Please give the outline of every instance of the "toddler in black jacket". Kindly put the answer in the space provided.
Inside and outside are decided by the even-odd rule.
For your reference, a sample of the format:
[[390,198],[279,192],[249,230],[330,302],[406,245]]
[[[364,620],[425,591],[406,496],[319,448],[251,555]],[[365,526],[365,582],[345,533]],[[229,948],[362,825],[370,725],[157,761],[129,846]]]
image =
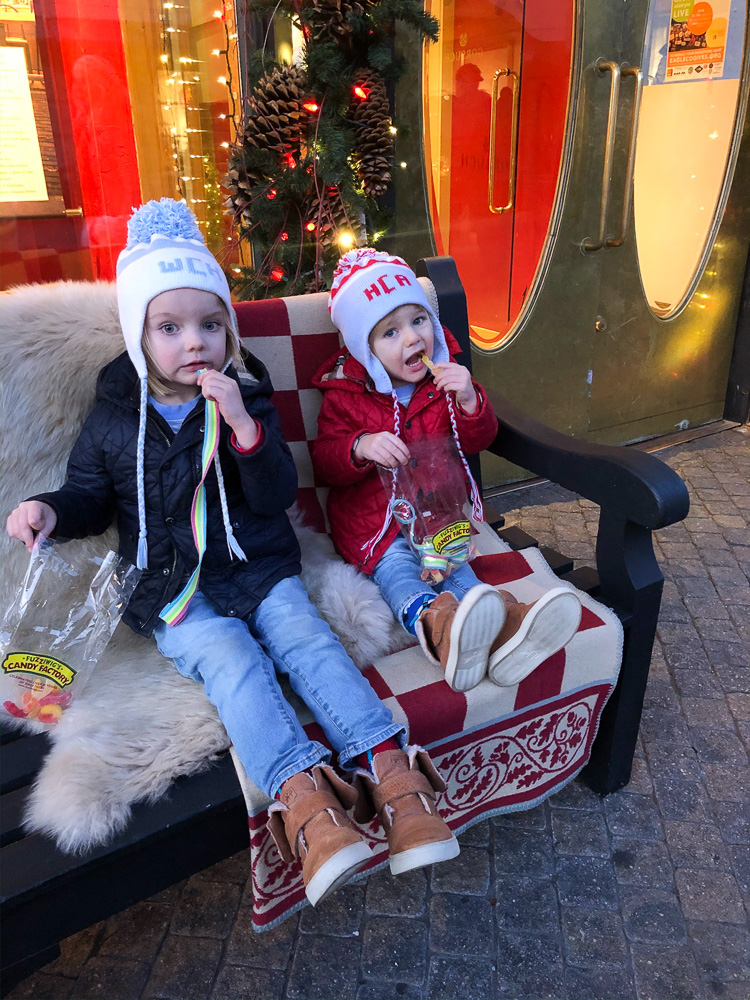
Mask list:
[[299,547],[285,511],[295,500],[296,470],[271,400],[272,386],[262,362],[241,350],[227,280],[204,242],[195,218],[184,203],[164,199],[140,207],[130,220],[128,244],[117,262],[117,294],[126,351],[100,372],[96,403],[71,453],[64,486],[22,502],[8,518],[7,531],[31,548],[39,537],[77,538],[102,532],[117,514],[121,554],[137,564],[143,574],[124,616],[130,627],[154,639],[183,675],[201,683],[217,709],[249,778],[273,799],[269,827],[285,860],[300,858],[307,896],[314,905],[370,860],[372,853],[345,815],[358,794],[329,767],[330,751],[305,733],[280,688],[276,672],[287,675],[294,690],[310,708],[345,770],[367,769],[369,789],[379,784],[378,810],[388,833],[392,871],[403,871],[457,855],[458,843],[436,812],[435,795],[444,786],[423,749],[405,746],[407,734],[377,697],[311,603],[299,578]]

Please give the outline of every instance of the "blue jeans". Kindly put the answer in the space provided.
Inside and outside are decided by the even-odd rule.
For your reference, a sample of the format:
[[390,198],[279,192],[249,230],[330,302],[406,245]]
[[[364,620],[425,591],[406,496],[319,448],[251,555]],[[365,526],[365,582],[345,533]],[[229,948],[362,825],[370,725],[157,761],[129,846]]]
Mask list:
[[399,534],[383,555],[375,568],[372,577],[399,622],[408,631],[405,620],[405,611],[422,596],[430,601],[439,593],[446,591],[453,593],[460,601],[469,590],[480,583],[469,563],[464,563],[442,583],[433,587],[420,580],[421,567],[420,560],[403,535]]
[[329,760],[332,753],[318,741],[309,739],[281,690],[276,671],[288,675],[293,690],[308,706],[344,766],[381,741],[405,733],[352,662],[340,642],[314,608],[298,576],[279,581],[247,621],[222,616],[205,594],[196,593],[182,622],[172,627],[160,621],[153,633],[160,651],[174,661],[181,675],[203,683],[208,699],[214,704],[250,780],[272,797],[285,780],[304,769]]

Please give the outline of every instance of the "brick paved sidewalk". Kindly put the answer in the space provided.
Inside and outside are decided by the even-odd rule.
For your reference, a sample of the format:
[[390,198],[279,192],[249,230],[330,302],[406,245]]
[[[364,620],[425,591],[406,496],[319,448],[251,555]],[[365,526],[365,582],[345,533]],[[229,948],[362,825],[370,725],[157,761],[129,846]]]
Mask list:
[[[66,941],[60,958],[16,987],[11,998],[251,1000],[440,1000],[559,998],[563,1000],[750,999],[750,943],[747,920],[750,903],[750,599],[750,435],[746,428],[718,434],[660,454],[688,482],[693,503],[688,520],[658,533],[658,556],[667,580],[633,777],[627,789],[601,800],[576,782],[537,809],[484,822],[461,836],[462,852],[456,861],[393,879],[385,871],[341,890],[314,911],[308,908],[274,931],[258,936],[251,929],[245,852]],[[584,562],[592,558],[598,508],[564,491],[545,485],[506,495],[498,509],[542,541]]]

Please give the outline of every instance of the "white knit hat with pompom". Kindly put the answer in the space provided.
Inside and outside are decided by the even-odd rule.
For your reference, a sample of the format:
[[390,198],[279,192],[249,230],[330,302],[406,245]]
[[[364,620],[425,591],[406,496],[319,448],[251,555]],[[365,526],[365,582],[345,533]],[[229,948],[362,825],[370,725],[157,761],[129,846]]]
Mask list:
[[232,334],[237,339],[236,321],[226,277],[204,240],[195,216],[185,203],[168,198],[153,200],[136,209],[128,223],[128,241],[117,262],[116,281],[119,315],[127,351],[139,376],[147,376],[146,363],[142,347],[142,337],[148,304],[157,294],[179,288],[190,288],[214,292],[226,307]]
[[[204,240],[195,216],[184,202],[164,197],[159,201],[152,200],[135,210],[128,224],[128,242],[117,261],[116,284],[120,322],[127,351],[139,377],[140,387],[140,409],[137,454],[137,483],[139,526],[137,568],[147,568],[148,556],[144,484],[144,458],[148,397],[148,371],[142,343],[147,308],[153,298],[163,292],[181,288],[197,289],[215,293],[225,306],[231,334],[239,347],[238,330],[227,279]],[[223,480],[217,452],[214,460],[222,503],[223,518],[230,551],[244,559],[244,555],[234,539],[227,511]]]

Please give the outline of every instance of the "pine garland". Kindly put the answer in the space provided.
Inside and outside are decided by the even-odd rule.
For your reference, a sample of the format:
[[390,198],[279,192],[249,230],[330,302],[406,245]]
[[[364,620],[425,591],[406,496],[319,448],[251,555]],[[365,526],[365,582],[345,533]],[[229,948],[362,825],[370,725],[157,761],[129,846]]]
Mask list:
[[305,40],[302,63],[298,66],[279,65],[258,52],[248,66],[245,93],[249,95],[235,145],[231,150],[225,185],[231,194],[226,205],[239,228],[239,239],[253,246],[253,267],[234,268],[229,280],[240,300],[327,290],[339,254],[353,246],[377,243],[387,228],[389,218],[377,201],[390,187],[395,135],[386,89],[402,72],[402,61],[392,46],[396,20],[416,28],[423,38],[438,39],[438,22],[424,12],[420,0],[247,0],[246,12],[289,17],[302,32]]

